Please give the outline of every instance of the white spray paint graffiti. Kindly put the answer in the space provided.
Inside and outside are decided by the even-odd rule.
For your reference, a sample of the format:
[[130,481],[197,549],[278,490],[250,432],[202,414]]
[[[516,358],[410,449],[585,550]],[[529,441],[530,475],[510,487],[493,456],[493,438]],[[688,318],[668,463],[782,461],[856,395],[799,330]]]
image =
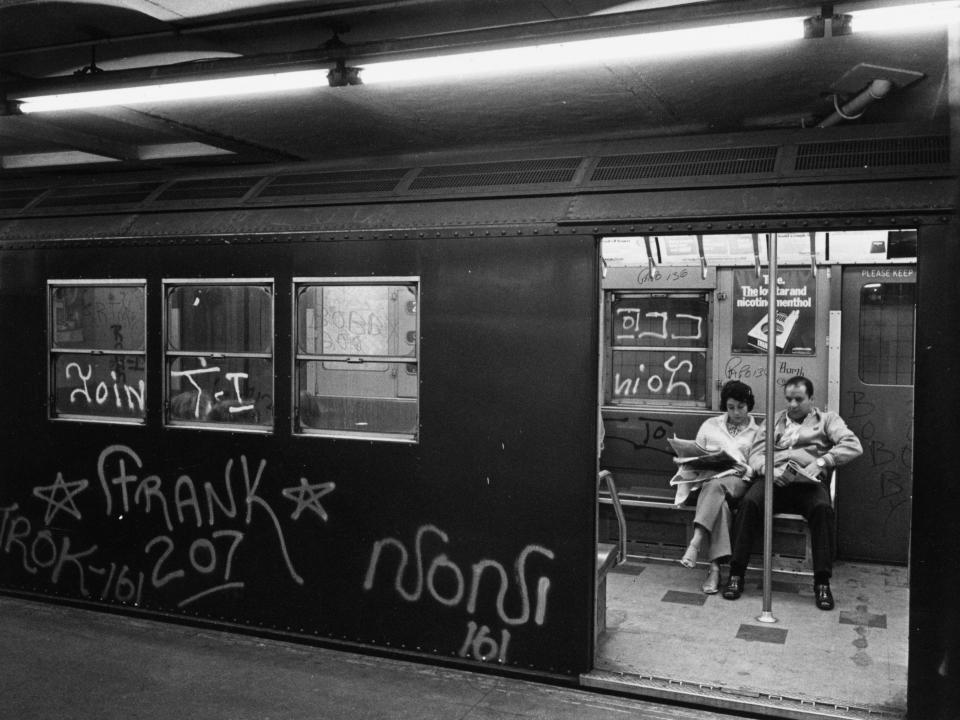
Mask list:
[[[442,605],[449,607],[460,605],[466,596],[465,610],[470,615],[476,615],[482,581],[489,569],[498,582],[495,605],[497,616],[505,625],[518,626],[531,621],[531,599],[526,567],[530,555],[536,554],[554,560],[554,552],[540,545],[530,543],[519,554],[514,562],[513,575],[520,601],[520,612],[516,615],[510,615],[506,608],[506,598],[511,582],[504,564],[492,559],[483,559],[472,564],[468,592],[464,571],[444,553],[435,556],[424,574],[423,540],[426,534],[436,535],[445,545],[450,539],[444,531],[432,524],[425,524],[416,531],[413,550],[415,563],[412,588],[403,587],[411,555],[405,544],[396,538],[388,537],[376,541],[373,545],[363,586],[367,592],[374,587],[382,553],[387,548],[396,549],[398,559],[393,585],[397,593],[408,602],[419,602],[426,595]],[[463,658],[469,654],[480,660],[495,659],[500,662],[505,662],[510,638],[509,630],[503,628],[499,644],[489,635],[490,630],[486,625],[478,626],[472,619],[468,624],[468,633],[459,653]],[[536,600],[533,606],[533,623],[539,626],[545,622],[548,596],[551,583],[549,577],[541,576],[537,580]],[[452,581],[446,595],[438,588],[436,578],[441,571],[449,575]]]
[[[245,455],[241,455],[237,474],[233,457],[224,464],[222,488],[217,489],[212,482],[196,483],[190,475],[180,474],[171,485],[155,474],[140,474],[144,465],[138,453],[124,444],[104,447],[97,460],[97,474],[105,515],[121,520],[136,512],[155,517],[166,529],[144,544],[143,555],[149,566],[144,571],[116,562],[96,562],[97,545],[73,551],[69,534],[56,538],[48,526],[38,530],[17,503],[0,508],[0,552],[19,558],[22,568],[32,575],[49,570],[51,582],[56,585],[68,574],[75,574],[80,596],[140,604],[145,587],[155,589],[166,587],[177,588],[177,580],[195,590],[198,581],[210,585],[176,603],[182,608],[214,593],[244,588],[244,582],[233,578],[235,557],[256,517],[267,521],[288,574],[296,584],[304,584],[291,559],[280,511],[258,491],[268,462],[264,458],[252,469]],[[92,487],[87,478],[68,482],[60,471],[52,484],[33,487],[33,496],[45,503],[44,526],[64,516],[80,522],[83,517],[75,499]],[[307,509],[325,522],[329,516],[319,500],[335,490],[334,482],[312,483],[302,476],[297,485],[281,489],[281,496],[296,504],[288,518],[297,522]],[[184,528],[206,530],[183,543]],[[103,585],[96,589],[95,577],[103,578]],[[239,484],[242,495],[236,496],[234,485]],[[222,527],[232,521],[235,527]]]
[[91,394],[91,384],[93,373],[93,366],[88,363],[86,375],[78,362],[69,362],[65,368],[65,376],[69,381],[73,369],[83,385],[72,390],[69,396],[71,403],[76,403],[78,398],[85,400],[88,405],[95,404],[101,406],[105,405],[110,399],[110,392],[112,386],[115,408],[123,409],[120,392],[121,386],[126,398],[127,410],[144,412],[145,384],[143,380],[138,380],[138,390],[125,383],[120,383],[116,371],[110,371],[111,387],[104,381],[97,381],[93,386],[93,394]]

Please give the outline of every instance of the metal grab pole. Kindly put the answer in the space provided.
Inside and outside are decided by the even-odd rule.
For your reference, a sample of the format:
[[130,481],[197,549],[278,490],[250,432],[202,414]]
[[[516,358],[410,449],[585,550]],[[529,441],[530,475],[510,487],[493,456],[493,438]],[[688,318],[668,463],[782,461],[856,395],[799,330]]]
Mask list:
[[768,246],[768,273],[767,367],[766,416],[763,533],[763,603],[761,615],[756,619],[760,622],[771,623],[778,622],[772,613],[772,541],[773,509],[774,423],[776,396],[776,348],[777,326],[777,239],[776,233],[767,234]]

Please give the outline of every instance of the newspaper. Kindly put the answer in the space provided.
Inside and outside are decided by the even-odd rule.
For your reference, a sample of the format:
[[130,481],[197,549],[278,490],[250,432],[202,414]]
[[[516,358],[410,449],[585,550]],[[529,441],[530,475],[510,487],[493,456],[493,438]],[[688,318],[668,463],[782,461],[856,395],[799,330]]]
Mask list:
[[731,470],[739,461],[725,450],[709,451],[692,440],[686,440],[674,437],[667,439],[676,456],[673,461],[684,469],[697,470],[711,470],[718,471]]
[[794,460],[790,460],[783,469],[782,476],[788,483],[821,483],[819,477],[810,475]]

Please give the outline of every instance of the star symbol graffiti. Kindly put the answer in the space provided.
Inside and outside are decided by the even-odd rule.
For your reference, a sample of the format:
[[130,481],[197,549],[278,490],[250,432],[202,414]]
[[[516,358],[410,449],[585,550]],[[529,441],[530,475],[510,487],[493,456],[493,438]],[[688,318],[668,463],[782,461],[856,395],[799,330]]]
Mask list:
[[86,479],[70,482],[65,482],[62,473],[58,472],[54,483],[47,486],[38,486],[33,489],[33,495],[48,503],[44,519],[45,524],[49,525],[56,513],[61,510],[71,515],[79,521],[82,516],[74,501],[75,496],[86,489],[89,484]]
[[283,496],[296,502],[297,506],[290,517],[296,521],[304,510],[308,509],[314,512],[325,522],[328,518],[327,513],[318,500],[335,489],[335,482],[312,484],[308,483],[307,478],[301,477],[299,486],[289,487],[282,490]]

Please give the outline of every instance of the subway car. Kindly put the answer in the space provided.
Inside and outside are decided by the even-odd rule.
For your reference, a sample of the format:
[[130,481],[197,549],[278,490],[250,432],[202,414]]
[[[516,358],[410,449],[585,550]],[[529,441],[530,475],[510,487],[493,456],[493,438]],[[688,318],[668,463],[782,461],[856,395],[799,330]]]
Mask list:
[[[949,701],[943,668],[956,650],[955,493],[951,479],[957,391],[956,184],[945,131],[889,128],[866,135],[854,129],[604,143],[525,157],[498,152],[430,157],[430,163],[292,167],[37,178],[1,188],[0,236],[4,465],[0,497],[0,586],[5,593],[236,631],[783,717],[926,717]],[[801,374],[814,381],[816,405],[838,411],[863,442],[865,454],[835,475],[838,563],[847,568],[834,613],[819,613],[806,596],[802,524],[777,521],[776,558],[782,633],[846,636],[790,687],[763,675],[768,648],[761,642],[721,640],[733,677],[700,673],[713,640],[698,641],[692,603],[660,601],[698,593],[676,561],[689,529],[689,511],[672,503],[670,437],[692,438],[703,419],[719,413],[719,388],[728,378],[748,382],[757,394],[756,418],[781,396],[766,397],[768,340],[776,342],[776,383]],[[757,592],[731,604],[714,595],[703,603],[751,627],[760,605]],[[778,324],[773,336],[764,328],[771,287],[776,288]],[[777,247],[777,277],[770,275],[768,248]]]

